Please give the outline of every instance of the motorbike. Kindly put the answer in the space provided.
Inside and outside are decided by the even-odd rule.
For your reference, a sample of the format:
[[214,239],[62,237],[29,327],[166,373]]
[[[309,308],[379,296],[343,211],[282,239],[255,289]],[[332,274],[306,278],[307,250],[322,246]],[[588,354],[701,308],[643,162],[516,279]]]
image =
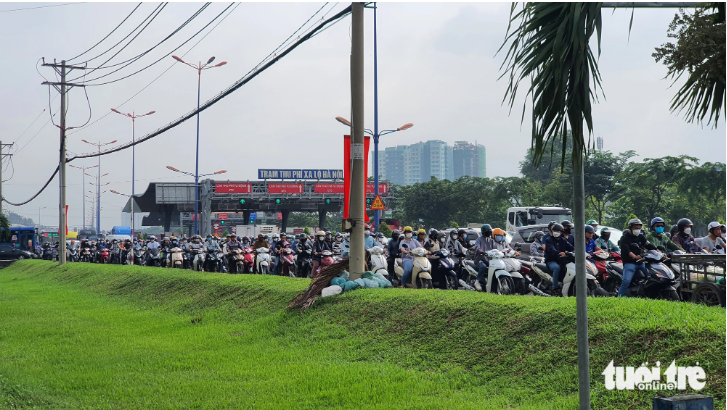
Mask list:
[[228,272],[232,274],[243,273],[244,267],[244,260],[243,251],[240,249],[235,249],[230,251],[231,257],[232,262],[229,267]]
[[369,249],[371,266],[370,269],[373,273],[378,273],[382,275],[388,279],[389,275],[387,270],[388,264],[386,259],[384,255],[384,249],[379,246],[374,246],[373,248]]
[[106,264],[106,263],[110,263],[110,254],[108,248],[102,248],[100,252],[99,259],[99,263]]
[[255,257],[253,249],[251,247],[247,247],[242,251],[244,252],[243,259],[243,273],[253,273],[255,261]]
[[439,261],[438,269],[445,279],[446,289],[453,290],[457,290],[459,284],[456,272],[454,270],[455,265],[453,260],[449,257],[451,253],[445,248],[443,248],[433,254],[439,257],[438,261]]
[[121,262],[121,252],[119,248],[114,249],[110,251],[109,263],[114,264],[120,264]]
[[318,268],[315,273],[318,274],[320,273],[322,269],[335,263],[334,256],[333,258],[333,253],[327,250],[322,252],[321,260]]
[[270,268],[271,258],[269,252],[270,252],[269,248],[259,248],[256,250],[257,254],[255,262],[256,269],[259,274],[270,274]]
[[521,262],[517,257],[517,252],[511,249],[506,249],[502,252],[504,256],[502,260],[505,264],[514,284],[513,293],[523,295],[526,293],[527,285],[525,279],[521,273],[522,266]]
[[82,248],[80,255],[80,261],[83,262],[91,262],[92,260],[91,252],[90,248]]
[[[476,287],[477,278],[478,274],[478,264],[474,260],[474,250],[469,252],[467,258],[460,259],[461,273],[461,280],[465,282],[469,287],[474,288]],[[454,259],[454,260],[456,264],[456,259]]]
[[146,266],[162,267],[162,260],[160,248],[150,248],[147,253]]
[[280,262],[282,265],[282,274],[283,276],[287,275],[291,277],[296,277],[295,271],[296,267],[295,260],[295,256],[291,248],[284,248],[280,253]]
[[196,271],[202,271],[205,265],[205,253],[204,248],[201,247],[195,250],[195,252],[193,262],[193,269]]
[[70,262],[78,262],[79,260],[79,253],[77,248],[70,248],[69,246],[67,253],[67,261]]
[[187,250],[182,250],[182,256],[183,264],[182,268],[185,269],[193,269],[194,267],[193,261],[194,255],[193,257],[191,251]]
[[[426,249],[419,247],[410,251],[414,258],[410,285],[415,288],[422,288],[429,289],[433,288],[431,273],[431,265],[429,261],[426,257],[427,253]],[[401,282],[404,271],[401,259],[397,259],[394,268],[399,281]],[[406,249],[406,244],[402,246]]]
[[488,275],[485,290],[489,293],[493,293],[505,295],[513,294],[515,290],[515,285],[511,275],[508,271],[508,266],[503,260],[504,254],[498,250],[491,250],[485,253],[489,259]]
[[217,251],[207,251],[204,260],[204,270],[207,272],[223,272],[222,257],[221,252]]
[[312,262],[312,249],[309,248],[299,252],[298,261],[299,266],[297,272],[297,276],[303,278],[311,276]]
[[[576,296],[576,285],[575,281],[576,275],[575,254],[572,252],[566,252],[567,263],[565,276],[563,278],[562,296]],[[588,296],[612,296],[614,295],[601,287],[596,277],[598,274],[597,268],[593,262],[586,260],[586,271],[587,293]]]
[[[654,299],[660,299],[676,301],[680,300],[679,293],[675,290],[678,286],[678,280],[673,271],[663,262],[664,254],[658,250],[648,250],[637,263],[644,262],[647,269],[648,274],[644,275],[642,271],[637,270],[633,277],[625,296],[634,297],[644,297]],[[613,271],[615,290],[619,289],[623,279],[623,269],[621,272]]]
[[175,246],[175,247],[171,248],[170,251],[171,255],[170,262],[170,268],[179,268],[179,269],[183,268],[183,252],[181,248]]
[[134,265],[138,265],[140,266],[144,265],[144,249],[141,247],[137,247],[139,248],[134,248],[133,253],[133,261]]

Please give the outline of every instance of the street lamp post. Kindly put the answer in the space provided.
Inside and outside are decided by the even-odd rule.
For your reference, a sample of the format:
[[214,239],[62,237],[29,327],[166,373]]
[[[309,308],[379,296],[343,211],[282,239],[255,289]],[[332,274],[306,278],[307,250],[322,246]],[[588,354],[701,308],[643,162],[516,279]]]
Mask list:
[[198,211],[199,193],[199,188],[198,183],[199,177],[223,174],[227,172],[226,170],[222,170],[207,174],[199,175],[197,167],[195,174],[190,172],[182,171],[174,167],[170,166],[166,166],[166,168],[172,171],[186,175],[191,176],[195,178],[195,190],[196,194],[195,209],[194,219],[195,235],[199,234],[198,233],[198,223],[199,215]]
[[[82,170],[83,174],[82,179],[82,189],[85,188],[85,176],[87,175],[91,176],[85,172],[87,171],[85,170],[93,168],[98,167],[98,165],[96,165],[88,167],[80,167],[69,164],[70,167],[76,168]],[[86,227],[85,220],[85,198],[83,201],[83,229],[87,228]]]
[[100,199],[101,191],[100,189],[101,169],[100,165],[101,163],[101,147],[115,143],[117,139],[107,143],[93,143],[88,141],[84,139],[82,141],[90,145],[97,147],[99,155],[98,158],[98,169],[97,192],[97,214],[96,227],[97,235],[101,233],[100,226]]
[[39,228],[41,225],[40,220],[41,222],[41,211],[42,209],[46,209],[48,207],[46,206],[42,207],[39,207],[39,215],[38,224]]
[[214,61],[215,57],[210,57],[204,65],[201,62],[197,65],[190,64],[182,60],[179,56],[173,55],[174,59],[195,69],[198,71],[198,101],[197,124],[196,149],[195,174],[195,210],[194,227],[195,235],[198,234],[198,216],[199,194],[198,182],[199,178],[199,172],[198,168],[199,164],[199,127],[200,119],[199,112],[201,88],[201,71],[208,69],[222,66],[228,63],[224,61],[212,66],[208,65]]
[[139,115],[135,115],[134,112],[125,114],[111,107],[111,111],[116,113],[127,117],[132,119],[132,181],[131,204],[131,237],[134,238],[134,232],[135,228],[134,221],[135,199],[134,200],[135,190],[135,124],[135,119],[154,114],[156,111],[151,111],[145,114]]
[[[394,130],[385,130],[378,133],[378,122],[376,118],[375,125],[375,133],[368,129],[364,129],[366,133],[373,137],[374,141],[374,191],[375,195],[379,195],[379,180],[378,157],[378,149],[379,137],[392,133],[405,130],[413,127],[414,123],[407,123]],[[374,210],[374,231],[378,230],[379,226],[379,210]],[[351,122],[341,116],[335,118],[338,122],[351,128]]]

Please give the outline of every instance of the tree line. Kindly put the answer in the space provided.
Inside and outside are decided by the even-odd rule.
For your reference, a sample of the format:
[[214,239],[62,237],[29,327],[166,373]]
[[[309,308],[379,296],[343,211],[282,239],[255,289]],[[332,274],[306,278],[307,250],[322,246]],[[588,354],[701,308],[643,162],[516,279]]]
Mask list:
[[[696,235],[704,235],[709,222],[718,220],[724,222],[726,210],[725,199],[725,163],[700,162],[696,158],[684,155],[637,159],[638,155],[633,150],[617,154],[607,151],[592,150],[585,158],[586,219],[596,219],[599,224],[621,228],[633,214],[645,221],[660,216],[672,225],[685,216],[693,221]],[[486,178],[464,176],[454,181],[440,180],[434,177],[429,181],[408,186],[391,186],[390,190],[395,199],[386,205],[394,210],[394,216],[404,225],[429,229],[456,226],[465,226],[469,223],[487,223],[504,228],[507,208],[515,206],[543,206],[547,204],[560,204],[571,209],[573,200],[572,183],[572,166],[556,153],[563,142],[559,137],[548,144],[556,150],[548,150],[538,167],[532,163],[533,151],[529,150],[520,165],[521,176]]]

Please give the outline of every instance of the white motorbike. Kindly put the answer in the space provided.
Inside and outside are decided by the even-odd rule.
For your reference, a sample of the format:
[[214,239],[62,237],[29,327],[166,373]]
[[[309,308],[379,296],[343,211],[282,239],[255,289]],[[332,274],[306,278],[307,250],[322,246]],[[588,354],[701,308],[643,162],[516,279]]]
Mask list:
[[195,256],[193,262],[193,269],[196,271],[202,271],[204,266],[205,258],[205,252],[204,248],[200,248],[195,251]]
[[[575,255],[571,252],[567,252],[568,262],[566,265],[566,274],[563,280],[562,296],[576,296],[576,281],[575,283],[576,274]],[[586,258],[586,269],[587,291],[587,296],[611,296],[611,294],[601,287],[597,279],[598,272],[596,266]]]
[[258,273],[263,274],[270,274],[270,268],[271,257],[269,253],[270,252],[269,248],[259,248],[256,250],[257,254],[255,264]]
[[374,273],[378,273],[388,278],[389,274],[387,270],[388,264],[386,259],[384,255],[384,249],[379,246],[374,246],[373,248],[369,249],[371,265],[370,269]]
[[171,256],[170,260],[171,268],[179,268],[179,269],[183,268],[183,264],[184,260],[183,258],[182,249],[178,247],[173,247],[175,248],[170,249]]
[[491,250],[486,253],[489,259],[488,277],[487,278],[486,291],[489,293],[493,293],[505,295],[509,295],[514,293],[515,286],[507,265],[504,260],[505,255],[498,250]]
[[[426,258],[427,250],[421,247],[419,247],[410,251],[414,258],[411,279],[411,287],[431,289],[432,288],[431,265],[428,259]],[[402,278],[404,271],[401,259],[397,259],[395,265],[395,272],[400,282]]]
[[511,249],[507,249],[502,252],[504,256],[502,260],[505,264],[514,284],[513,293],[522,295],[526,293],[527,286],[521,272],[521,261],[516,258],[517,252]]

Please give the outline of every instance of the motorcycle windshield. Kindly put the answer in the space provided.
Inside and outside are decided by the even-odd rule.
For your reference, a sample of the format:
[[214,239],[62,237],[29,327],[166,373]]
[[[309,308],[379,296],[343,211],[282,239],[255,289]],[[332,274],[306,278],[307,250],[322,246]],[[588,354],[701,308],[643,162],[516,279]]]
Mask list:
[[149,250],[151,256],[159,256],[159,250],[158,248],[154,248]]

